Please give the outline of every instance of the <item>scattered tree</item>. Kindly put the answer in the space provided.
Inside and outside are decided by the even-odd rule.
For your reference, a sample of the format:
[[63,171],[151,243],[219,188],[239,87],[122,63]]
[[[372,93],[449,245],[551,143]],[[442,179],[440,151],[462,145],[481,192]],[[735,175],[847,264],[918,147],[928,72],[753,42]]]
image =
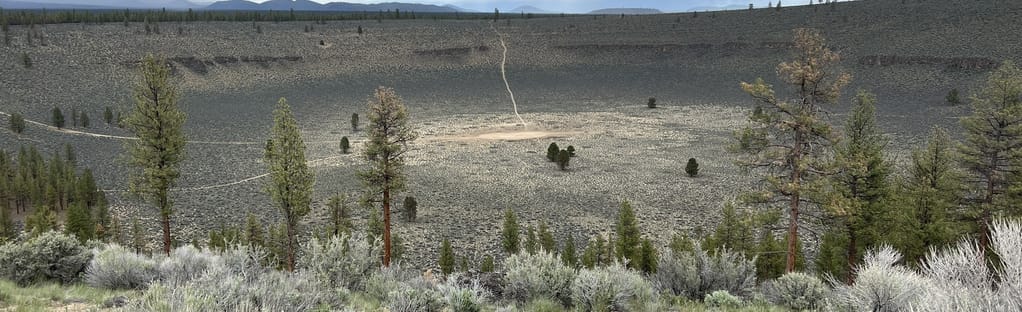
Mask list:
[[29,69],[33,67],[33,61],[27,52],[22,52],[21,57],[22,64],[25,68]]
[[79,115],[80,123],[81,127],[86,128],[88,128],[90,125],[90,120],[86,112],[81,112],[80,117]]
[[22,115],[18,113],[12,113],[9,117],[9,126],[11,130],[15,133],[20,134],[24,132],[25,128],[25,121]]
[[71,206],[66,215],[64,230],[67,234],[75,236],[79,241],[84,242],[92,239],[95,229],[95,225],[92,220],[91,211],[84,201],[76,201]]
[[441,269],[441,271],[445,276],[449,275],[453,272],[455,264],[455,256],[451,245],[449,240],[446,237],[442,242],[441,248],[439,254],[439,258],[438,263]]
[[570,145],[566,148],[566,151],[568,151],[570,157],[576,157],[575,151],[576,151],[574,147]]
[[505,213],[501,238],[503,250],[509,255],[518,253],[520,242],[519,233],[520,229],[516,219],[515,213],[511,208],[506,208]]
[[547,153],[546,155],[547,159],[551,162],[556,162],[560,150],[556,143],[551,143],[548,147]]
[[952,88],[946,96],[946,103],[953,106],[956,106],[962,103],[959,97],[959,92],[957,88]]
[[481,263],[480,268],[480,272],[485,273],[487,273],[494,272],[495,268],[495,266],[494,259],[492,255],[485,255]]
[[340,147],[342,154],[346,154],[350,153],[350,145],[349,140],[347,136],[345,136],[341,138],[340,143]]
[[787,202],[788,222],[788,252],[786,264],[786,272],[794,271],[799,227],[803,225],[800,217],[807,204],[814,204],[811,200],[814,184],[823,178],[826,171],[823,160],[827,146],[831,146],[838,138],[832,133],[830,124],[825,121],[822,105],[837,102],[841,90],[851,79],[850,75],[832,70],[839,60],[839,55],[826,47],[824,40],[816,30],[798,29],[795,33],[795,60],[779,64],[777,71],[782,81],[795,87],[796,93],[792,100],[781,100],[776,95],[772,87],[759,78],[753,83],[742,83],[741,87],[759,103],[750,116],[751,126],[736,132],[737,141],[731,149],[743,155],[736,163],[748,170],[763,170],[764,191],[749,194],[748,201],[768,205],[777,202]]
[[326,233],[331,236],[339,236],[344,233],[350,233],[352,228],[352,223],[350,219],[350,209],[347,204],[347,196],[336,194],[330,198],[327,204],[330,221]]
[[648,108],[653,109],[657,107],[656,104],[656,98],[652,97],[651,96],[648,100],[647,105]]
[[286,253],[287,269],[292,272],[295,267],[295,256],[298,248],[297,235],[297,227],[301,219],[309,212],[314,182],[314,177],[306,162],[305,151],[305,145],[296,121],[286,100],[281,98],[274,113],[274,123],[265,156],[266,162],[269,166],[271,178],[268,182],[267,191],[284,218],[284,224],[286,228]]
[[567,170],[570,162],[570,157],[571,159],[570,153],[566,150],[562,150],[558,152],[557,159],[557,164],[560,170]]
[[108,105],[104,110],[104,121],[109,125],[110,123],[111,125],[114,120],[114,115],[112,110]]
[[650,239],[643,239],[639,251],[638,261],[636,262],[635,268],[645,273],[650,274],[655,273],[657,269],[658,254]]
[[358,113],[353,113],[351,116],[351,122],[350,120],[352,132],[353,131],[358,131],[359,119],[359,117]]
[[698,175],[699,171],[699,167],[698,163],[695,158],[690,158],[687,163],[685,169],[686,174],[691,177],[695,177]]
[[179,165],[183,157],[185,142],[182,126],[185,121],[185,115],[177,106],[178,93],[176,87],[170,83],[170,69],[164,60],[148,55],[142,60],[141,77],[135,85],[134,94],[135,105],[134,110],[125,121],[129,129],[139,139],[126,142],[129,163],[138,169],[131,175],[130,190],[148,200],[154,201],[159,211],[163,234],[163,252],[169,255],[172,245],[171,229],[172,203],[170,199],[170,191],[179,175]]
[[574,239],[570,235],[565,241],[564,247],[561,253],[561,259],[565,266],[568,266],[574,268],[578,268],[578,262],[576,254],[576,249]]
[[407,150],[407,145],[416,138],[416,134],[409,125],[407,111],[402,101],[392,89],[380,87],[376,91],[368,106],[368,141],[365,146],[364,155],[370,163],[370,168],[359,173],[367,189],[365,202],[382,202],[384,230],[383,235],[384,249],[383,266],[390,266],[391,250],[390,230],[391,224],[390,210],[391,196],[405,188],[404,155]]
[[250,213],[247,215],[244,234],[244,239],[247,244],[252,247],[262,247],[266,246],[266,240],[263,225],[254,214]]
[[538,233],[539,245],[543,251],[550,252],[556,252],[556,241],[545,222],[541,221],[538,229]]
[[617,260],[628,260],[628,268],[637,268],[641,261],[641,235],[636,217],[632,208],[628,201],[623,201],[619,210],[616,226],[616,231],[618,238],[616,242]]
[[525,251],[531,254],[535,254],[539,248],[539,244],[535,230],[533,226],[529,225],[526,230]]
[[406,222],[415,222],[417,218],[417,203],[414,197],[408,195],[403,202],[403,212]]
[[61,108],[55,107],[52,110],[52,115],[51,119],[53,126],[58,128],[59,129],[63,128],[65,125],[65,121],[64,116],[60,109]]

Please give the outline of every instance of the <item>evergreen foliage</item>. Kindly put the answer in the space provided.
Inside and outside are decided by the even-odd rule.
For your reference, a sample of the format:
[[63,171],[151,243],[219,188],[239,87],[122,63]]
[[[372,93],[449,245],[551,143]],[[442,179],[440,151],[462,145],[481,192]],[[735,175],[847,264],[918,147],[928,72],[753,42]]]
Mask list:
[[694,177],[698,175],[699,171],[699,166],[695,158],[690,158],[687,162],[685,169],[686,174],[690,177]]
[[330,236],[338,236],[344,233],[350,234],[352,230],[351,212],[347,202],[348,200],[347,196],[339,194],[330,197],[327,204],[329,216],[330,224],[327,225],[326,234]]
[[566,150],[562,150],[558,152],[557,157],[557,164],[560,170],[567,170],[570,162],[571,153]]
[[511,208],[506,208],[504,216],[504,220],[501,235],[501,244],[504,251],[509,255],[518,253],[520,248],[520,229],[514,212]]
[[298,247],[297,234],[297,228],[301,219],[310,211],[311,198],[314,184],[314,177],[306,162],[305,151],[305,145],[296,121],[286,100],[281,98],[274,113],[274,124],[271,130],[270,144],[265,153],[266,162],[269,166],[271,178],[267,186],[267,191],[270,195],[275,205],[280,211],[287,229],[286,253],[288,270],[293,271],[295,267],[295,257]]
[[20,134],[24,132],[26,126],[24,117],[18,113],[12,113],[9,117],[9,126],[11,130],[15,133]]
[[347,136],[345,136],[341,138],[339,146],[342,154],[346,154],[350,153],[350,148],[351,148],[349,140]]
[[148,55],[141,61],[141,78],[136,82],[133,94],[135,104],[133,112],[128,116],[125,122],[132,133],[140,139],[126,142],[129,162],[135,169],[130,180],[130,190],[155,203],[158,210],[162,227],[163,249],[164,253],[169,254],[172,246],[171,223],[173,208],[170,198],[170,191],[180,174],[179,166],[184,154],[185,140],[182,128],[185,121],[185,115],[177,106],[178,92],[176,86],[171,83],[171,71],[165,60]]
[[538,235],[539,245],[541,250],[549,252],[557,252],[555,239],[552,234],[549,230],[545,221],[541,221],[538,230]]
[[404,217],[406,222],[415,222],[417,219],[417,202],[413,196],[407,196],[403,202],[403,210]]
[[64,128],[65,124],[65,120],[64,116],[62,112],[59,107],[54,107],[51,112],[51,121],[53,126],[59,129]]
[[548,147],[548,149],[546,155],[547,159],[551,162],[555,162],[557,161],[557,157],[560,151],[560,150],[556,143],[551,143]]
[[114,115],[112,109],[108,106],[104,108],[104,112],[103,116],[105,123],[109,125],[113,123],[114,119]]
[[947,104],[954,106],[961,104],[961,101],[959,97],[959,92],[957,88],[952,88],[948,93],[945,98]]
[[565,241],[563,250],[562,250],[560,255],[561,259],[565,266],[576,268],[578,267],[578,262],[574,240],[570,235]]
[[438,264],[441,268],[441,272],[445,275],[449,275],[453,272],[455,264],[455,256],[451,245],[449,239],[443,239],[439,253],[439,257]]
[[840,60],[839,55],[827,48],[824,40],[818,31],[809,29],[796,29],[794,39],[795,54],[793,60],[778,65],[777,72],[782,82],[794,86],[795,93],[788,99],[778,98],[773,87],[760,78],[753,83],[742,83],[740,87],[759,104],[750,115],[751,126],[736,132],[736,141],[730,150],[741,154],[738,164],[744,169],[762,172],[763,190],[748,194],[747,200],[769,206],[771,202],[786,202],[789,244],[787,248],[786,271],[791,273],[795,268],[796,257],[795,244],[799,239],[798,230],[805,222],[800,219],[802,211],[824,177],[825,167],[826,147],[833,145],[838,139],[825,119],[823,105],[837,102],[843,89],[851,79],[850,75],[833,70]]
[[635,269],[641,262],[641,234],[638,225],[638,221],[632,208],[628,201],[623,201],[620,207],[616,224],[616,233],[618,237],[616,242],[617,258],[620,261],[628,260],[627,267]]
[[368,141],[365,145],[364,156],[369,162],[369,169],[359,172],[366,190],[363,201],[367,203],[382,202],[383,226],[383,243],[384,247],[383,266],[389,266],[391,258],[391,204],[392,196],[405,189],[406,179],[404,156],[408,149],[408,145],[418,136],[409,124],[408,112],[401,98],[390,88],[380,87],[375,92],[374,97],[369,100],[367,117],[369,121],[367,132]]
[[656,102],[656,98],[652,97],[651,96],[648,100],[647,105],[648,108],[652,109],[657,107]]

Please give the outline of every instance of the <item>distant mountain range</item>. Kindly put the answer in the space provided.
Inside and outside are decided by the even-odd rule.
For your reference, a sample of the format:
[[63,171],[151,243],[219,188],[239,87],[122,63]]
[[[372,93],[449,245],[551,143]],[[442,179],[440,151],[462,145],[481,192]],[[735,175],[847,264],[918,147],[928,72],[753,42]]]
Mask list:
[[288,10],[293,9],[296,11],[353,11],[358,12],[363,11],[398,10],[410,12],[459,12],[457,8],[450,6],[444,6],[424,4],[391,2],[372,4],[364,4],[340,2],[334,2],[322,4],[308,0],[272,0],[261,3],[256,3],[244,0],[229,0],[223,1],[215,2],[203,8],[209,10]]
[[588,13],[591,14],[627,14],[631,15],[648,14],[659,14],[664,13],[658,9],[642,8],[608,8],[606,9],[595,10]]
[[555,12],[553,12],[547,11],[533,6],[525,5],[526,6],[521,6],[508,11],[508,13],[521,13],[546,14],[551,14]]
[[727,6],[709,6],[693,7],[687,10],[688,12],[695,11],[720,11],[731,10],[748,9],[748,5],[731,5]]

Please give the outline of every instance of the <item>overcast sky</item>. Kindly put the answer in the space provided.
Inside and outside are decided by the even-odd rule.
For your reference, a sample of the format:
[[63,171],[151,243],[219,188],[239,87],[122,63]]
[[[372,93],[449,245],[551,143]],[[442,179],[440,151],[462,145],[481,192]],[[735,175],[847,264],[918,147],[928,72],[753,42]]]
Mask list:
[[[666,12],[685,11],[694,7],[720,7],[732,5],[746,6],[752,2],[758,7],[766,7],[768,2],[777,0],[312,0],[321,3],[336,1],[359,3],[402,2],[409,2],[435,4],[441,5],[450,4],[469,9],[487,12],[497,8],[508,10],[525,5],[530,5],[545,10],[554,12],[581,13],[603,8],[654,8]],[[788,0],[793,2],[784,5],[806,4],[809,0]],[[253,2],[262,2],[266,0],[256,0]],[[206,2],[212,2],[209,0],[202,0]]]

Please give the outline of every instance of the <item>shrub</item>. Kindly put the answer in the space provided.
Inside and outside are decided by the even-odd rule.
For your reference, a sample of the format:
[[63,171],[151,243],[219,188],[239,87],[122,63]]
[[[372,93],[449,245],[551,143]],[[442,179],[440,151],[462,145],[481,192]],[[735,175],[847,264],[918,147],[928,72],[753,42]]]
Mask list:
[[688,176],[693,177],[697,176],[699,171],[699,166],[695,158],[690,158],[687,163],[685,169],[685,171]]
[[19,134],[23,133],[25,129],[25,122],[24,118],[21,114],[17,113],[12,113],[9,118],[9,126],[12,131]]
[[551,143],[548,147],[547,153],[546,154],[546,158],[551,162],[555,162],[557,161],[557,157],[560,151],[559,146],[555,143]]
[[488,291],[481,286],[478,280],[475,279],[464,281],[460,275],[455,274],[448,277],[444,282],[437,285],[439,293],[448,310],[452,312],[479,312],[489,299],[490,295]]
[[395,263],[388,267],[383,267],[379,270],[374,272],[366,281],[364,289],[368,296],[377,300],[386,300],[390,291],[398,288],[402,282],[410,280],[420,276],[416,271],[403,269],[399,263]]
[[570,288],[575,276],[574,269],[566,266],[552,253],[545,251],[540,251],[535,254],[521,253],[509,256],[504,263],[506,284],[505,293],[507,297],[524,303],[534,299],[543,298],[558,300],[563,304],[570,303]]
[[429,312],[440,311],[443,307],[439,292],[436,290],[431,281],[427,281],[422,277],[417,277],[402,283],[395,289],[388,293],[387,302],[387,307],[390,312]]
[[353,113],[351,116],[351,122],[350,120],[352,131],[358,131],[359,120],[359,116],[357,113]]
[[648,303],[656,302],[655,293],[651,284],[639,274],[626,268],[618,263],[611,266],[593,269],[583,269],[579,271],[572,284],[571,291],[573,302],[575,307],[584,311],[641,311],[650,310],[649,307],[642,306]]
[[140,289],[146,286],[158,277],[156,262],[148,257],[137,254],[117,244],[110,244],[93,250],[93,258],[86,270],[85,282],[93,287],[108,289]]
[[335,236],[322,240],[313,237],[304,247],[304,254],[299,259],[298,267],[311,273],[318,280],[333,288],[341,287],[354,291],[364,290],[366,279],[378,269],[382,247],[378,238],[370,241],[361,232],[356,234]]
[[351,148],[349,140],[347,136],[345,136],[341,138],[340,143],[340,147],[342,154],[346,154],[350,153],[350,148]]
[[75,281],[85,269],[91,259],[92,253],[78,242],[74,237],[54,231],[47,231],[22,243],[11,243],[0,245],[0,276],[23,286],[46,281],[56,281],[64,285]]
[[54,107],[52,110],[52,116],[51,120],[53,124],[53,126],[59,128],[63,128],[65,125],[65,119],[61,111],[58,107]]
[[209,252],[202,252],[190,244],[174,249],[168,257],[162,259],[158,267],[161,280],[169,286],[175,286],[180,285],[199,277],[210,267],[216,265],[222,265],[216,262],[220,261],[219,257]]
[[913,271],[904,267],[895,265],[901,258],[901,254],[889,246],[883,245],[877,249],[867,252],[862,264],[856,271],[857,278],[854,285],[846,285],[834,280],[830,281],[834,288],[834,302],[839,306],[848,310],[895,311],[905,311],[919,305],[928,292],[933,290],[933,285],[929,281]]
[[961,101],[959,97],[959,92],[956,88],[952,88],[945,97],[947,104],[954,106],[961,104]]
[[404,199],[403,204],[403,209],[405,220],[408,222],[415,222],[417,218],[417,202],[415,198],[411,196],[409,196]]
[[700,274],[695,258],[691,252],[682,252],[676,253],[672,250],[666,250],[658,259],[657,265],[658,269],[650,278],[660,291],[675,296],[685,296],[693,298],[699,290],[700,284]]
[[652,97],[648,98],[647,107],[652,109],[657,107],[656,104],[656,98]]
[[719,308],[732,309],[741,307],[743,303],[741,299],[729,293],[725,290],[717,290],[705,296],[704,301],[703,299],[705,305],[710,308]]
[[570,157],[576,157],[576,152],[575,154],[576,148],[575,150],[574,146],[569,145],[566,149],[566,150],[569,154]]
[[479,268],[480,272],[485,273],[489,273],[494,272],[495,268],[494,258],[490,255],[486,255],[483,259]]
[[713,291],[724,290],[731,294],[743,297],[748,297],[755,286],[756,276],[755,258],[749,259],[740,253],[734,252],[722,247],[717,250],[713,256],[697,247],[696,258],[696,264],[700,272],[700,288],[696,295],[701,296]]
[[233,274],[222,266],[214,266],[198,279],[178,286],[170,286],[160,283],[155,283],[136,300],[132,300],[125,309],[129,311],[308,311],[321,309],[323,305],[336,305],[337,298],[347,297],[345,292],[328,294],[320,290],[319,285],[312,276],[305,272],[289,273],[276,271],[250,276]]
[[770,302],[779,305],[798,311],[807,310],[814,310],[820,308],[826,297],[828,290],[826,286],[820,279],[814,276],[799,272],[792,272],[784,275],[770,283],[764,286],[764,292]]

